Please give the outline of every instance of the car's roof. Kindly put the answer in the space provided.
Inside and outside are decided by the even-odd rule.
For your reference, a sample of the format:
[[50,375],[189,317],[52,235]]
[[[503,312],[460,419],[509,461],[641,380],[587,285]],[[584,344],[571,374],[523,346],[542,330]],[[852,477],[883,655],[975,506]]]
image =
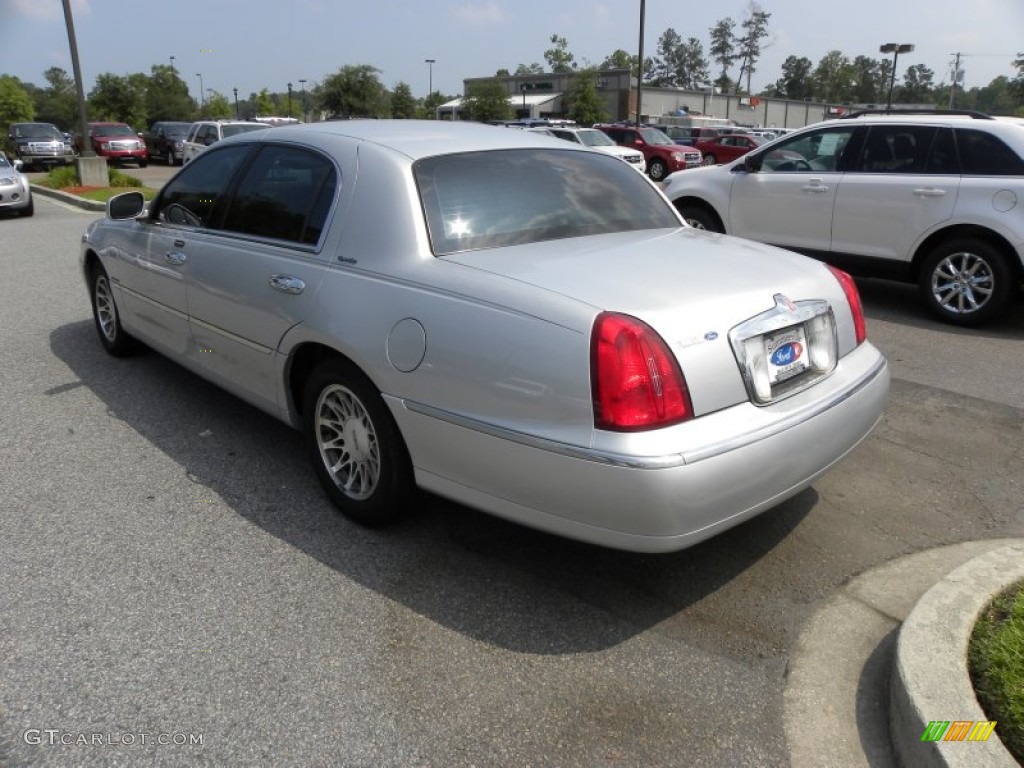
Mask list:
[[343,137],[370,142],[391,149],[414,159],[450,153],[511,148],[550,148],[554,146],[567,151],[575,151],[573,145],[547,135],[528,131],[508,130],[500,126],[464,121],[396,120],[345,120],[276,127],[260,136],[259,141],[284,141],[293,140],[315,145],[322,141],[326,146],[330,141],[329,137]]

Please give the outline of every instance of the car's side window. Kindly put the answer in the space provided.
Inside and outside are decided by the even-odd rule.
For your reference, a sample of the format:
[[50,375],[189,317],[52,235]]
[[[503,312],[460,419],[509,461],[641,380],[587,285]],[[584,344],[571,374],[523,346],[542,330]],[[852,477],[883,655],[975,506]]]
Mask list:
[[229,147],[205,152],[194,160],[164,188],[154,208],[153,217],[164,223],[200,227],[214,227],[215,220],[223,210],[223,196],[232,178],[251,150],[250,145],[236,145]]
[[760,172],[784,173],[788,172],[833,171],[838,167],[843,154],[853,135],[855,128],[832,128],[801,135],[775,145],[771,150],[764,154]]
[[870,127],[858,160],[852,170],[865,173],[885,173],[918,174],[926,172],[929,153],[937,130],[935,126],[905,125],[893,124]]
[[940,128],[936,133],[929,156],[926,172],[934,174],[960,174],[960,168],[957,158],[956,148],[952,128]]
[[223,229],[250,235],[313,245],[318,244],[335,192],[337,175],[332,163],[322,156],[313,152],[288,146],[267,145],[263,147],[246,172],[231,200],[222,225]]
[[1024,176],[1024,160],[1000,139],[989,133],[972,129],[956,128],[956,137],[962,168],[963,175],[1000,176]]

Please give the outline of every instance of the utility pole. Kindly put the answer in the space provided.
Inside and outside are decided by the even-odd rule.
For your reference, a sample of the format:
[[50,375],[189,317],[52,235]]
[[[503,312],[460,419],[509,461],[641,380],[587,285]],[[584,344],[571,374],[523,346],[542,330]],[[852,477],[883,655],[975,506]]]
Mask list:
[[953,68],[950,91],[949,104],[950,111],[954,108],[956,87],[960,72],[960,65],[961,53],[957,52],[952,54],[955,58]]

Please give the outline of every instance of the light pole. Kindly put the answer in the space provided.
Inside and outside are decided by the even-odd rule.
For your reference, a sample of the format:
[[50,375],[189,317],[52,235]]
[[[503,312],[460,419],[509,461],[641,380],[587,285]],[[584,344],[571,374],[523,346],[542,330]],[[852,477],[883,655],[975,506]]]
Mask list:
[[197,78],[199,79],[200,85],[199,93],[200,97],[200,105],[201,109],[205,106],[203,82],[201,73],[196,73]]
[[287,117],[291,119],[292,99],[292,83],[288,81],[287,86],[288,92],[287,113]]
[[237,95],[238,91],[237,87],[233,88],[235,110],[236,114],[236,120],[240,119],[239,114],[239,108]]
[[887,99],[886,110],[891,110],[893,92],[898,56],[901,53],[913,52],[915,46],[912,44],[906,44],[888,43],[883,45],[879,49],[880,53],[892,53],[894,57]]
[[170,61],[170,65],[172,72],[172,74],[176,74],[174,64],[175,58],[176,57],[172,55],[169,57]]
[[307,82],[306,79],[299,79],[301,89],[303,120],[304,123],[307,122],[306,97],[305,84]]
[[430,58],[424,60],[428,65],[428,98],[433,93],[432,80],[432,69],[437,60]]
[[644,66],[644,50],[643,46],[644,40],[645,14],[645,0],[641,0],[640,7],[639,38],[638,49],[638,64],[637,91],[636,124],[639,127],[641,123],[642,105],[642,82]]

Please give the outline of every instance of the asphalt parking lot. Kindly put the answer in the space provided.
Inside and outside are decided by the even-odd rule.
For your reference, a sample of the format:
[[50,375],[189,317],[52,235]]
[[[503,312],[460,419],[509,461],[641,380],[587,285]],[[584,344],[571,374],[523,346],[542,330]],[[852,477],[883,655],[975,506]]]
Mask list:
[[[973,332],[942,326],[927,318],[912,287],[861,280],[871,339],[889,356],[893,377],[892,399],[880,427],[839,468],[781,507],[688,551],[658,557],[615,552],[546,536],[424,494],[406,523],[384,531],[363,530],[334,513],[303,457],[298,434],[155,354],[113,361],[96,341],[84,285],[76,270],[78,240],[91,215],[38,197],[35,218],[0,220],[0,259],[6,268],[0,305],[0,390],[5,401],[0,442],[0,766],[210,765],[465,766],[788,766],[781,698],[795,638],[817,605],[856,575],[899,556],[949,543],[1024,535],[1021,468],[1024,457],[1024,303],[999,324]],[[151,166],[141,174],[171,174],[166,167]]]

